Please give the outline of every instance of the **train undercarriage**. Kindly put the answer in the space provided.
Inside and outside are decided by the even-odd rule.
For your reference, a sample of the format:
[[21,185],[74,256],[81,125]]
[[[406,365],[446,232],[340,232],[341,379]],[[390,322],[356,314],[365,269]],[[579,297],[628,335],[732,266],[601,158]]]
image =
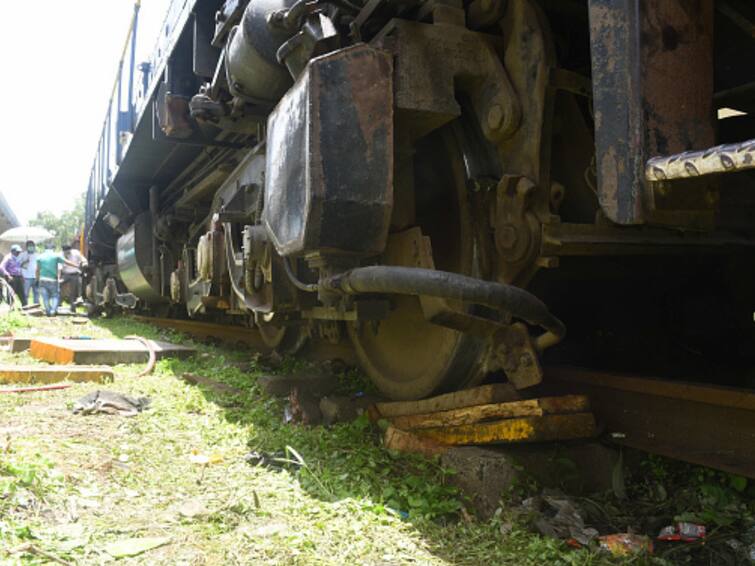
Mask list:
[[414,399],[475,384],[497,371],[520,390],[539,384],[544,360],[636,370],[717,369],[717,379],[739,381],[753,361],[755,206],[755,78],[753,29],[755,12],[747,2],[702,0],[425,0],[213,0],[185,1],[164,56],[145,77],[140,110],[118,140],[116,171],[96,165],[87,199],[87,250],[93,267],[86,296],[97,309],[126,308],[154,314],[256,327],[267,346],[290,354],[323,342],[351,344],[361,366],[383,393],[395,399]]

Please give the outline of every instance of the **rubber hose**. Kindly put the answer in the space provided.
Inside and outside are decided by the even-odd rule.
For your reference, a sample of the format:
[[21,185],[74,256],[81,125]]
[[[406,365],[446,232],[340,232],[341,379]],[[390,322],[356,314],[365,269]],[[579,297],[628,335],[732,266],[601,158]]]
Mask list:
[[482,305],[504,311],[531,324],[540,326],[560,338],[566,334],[566,327],[559,319],[552,315],[545,304],[531,293],[516,286],[483,280],[455,273],[429,269],[392,266],[370,266],[353,269],[323,281],[323,287],[348,294],[377,293],[427,296],[453,300]]
[[123,338],[127,340],[135,340],[140,342],[148,350],[149,356],[147,364],[143,371],[138,374],[137,377],[144,377],[152,373],[156,365],[157,358],[155,348],[152,342],[140,336],[134,335],[130,335]]

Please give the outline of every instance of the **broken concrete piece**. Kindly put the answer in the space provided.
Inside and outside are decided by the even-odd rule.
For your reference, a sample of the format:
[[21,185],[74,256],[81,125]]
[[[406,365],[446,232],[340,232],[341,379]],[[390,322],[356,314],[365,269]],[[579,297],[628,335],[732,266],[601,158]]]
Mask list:
[[316,397],[320,397],[333,392],[337,386],[338,382],[336,377],[330,374],[306,374],[305,373],[292,375],[263,375],[258,378],[258,383],[263,393],[270,396],[285,397],[289,395],[294,388],[307,391]]
[[443,467],[452,469],[457,472],[449,476],[449,483],[460,489],[470,500],[472,507],[480,518],[486,520],[491,518],[500,504],[501,496],[521,479],[523,473],[513,458],[498,451],[475,447],[453,447],[441,455],[441,462]]
[[499,504],[501,494],[525,477],[535,479],[539,485],[550,488],[566,489],[571,493],[588,494],[610,490],[613,472],[616,465],[620,464],[618,450],[593,442],[579,443],[507,446],[503,447],[452,447],[441,456],[442,465],[457,472],[449,477],[449,482],[464,492],[470,500],[474,509],[481,518],[486,519],[492,516]]
[[287,420],[293,422],[311,426],[321,424],[323,417],[317,397],[307,390],[303,390],[296,387],[290,391]]
[[323,414],[323,423],[328,426],[342,422],[351,422],[369,410],[379,399],[371,395],[348,396],[332,395],[324,397],[320,400],[320,409]]
[[356,407],[351,398],[344,396],[326,396],[321,399],[319,405],[320,410],[323,416],[323,423],[327,426],[340,422],[348,422],[356,419],[358,415]]
[[[584,494],[609,491],[614,488],[617,467],[621,466],[619,450],[594,441],[577,443],[533,445],[510,447],[499,449],[504,453],[514,458],[541,485],[566,489],[569,493]],[[583,464],[589,461],[589,465]]]
[[19,353],[28,350],[30,346],[32,338],[13,337],[10,343],[10,351],[13,353]]
[[[53,363],[68,364],[104,364],[109,365],[139,363],[146,363],[150,356],[149,349],[143,344],[136,340],[102,339],[91,340],[34,338],[30,346],[30,354],[35,358]],[[194,348],[157,341],[150,341],[158,360],[167,357],[176,357],[183,358],[191,356],[196,352]]]
[[0,365],[0,383],[52,383],[64,381],[85,382],[101,382],[112,380],[114,376],[112,369],[107,367],[94,367],[48,366],[42,365],[34,366]]

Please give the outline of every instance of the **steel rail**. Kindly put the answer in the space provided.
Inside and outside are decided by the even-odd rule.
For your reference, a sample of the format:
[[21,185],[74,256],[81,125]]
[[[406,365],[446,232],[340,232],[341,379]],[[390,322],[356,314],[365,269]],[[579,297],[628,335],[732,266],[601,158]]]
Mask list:
[[[148,317],[133,315],[131,319],[159,327],[171,329],[195,337],[203,339],[214,339],[232,345],[238,345],[247,346],[250,350],[266,354],[273,350],[266,345],[257,329],[231,324],[220,324],[194,320],[186,320]],[[318,342],[317,348],[305,348],[296,355],[311,361],[321,361],[338,359],[348,364],[353,365],[357,363],[355,355],[352,349],[346,345],[340,344],[333,344],[326,341]]]
[[755,390],[742,389],[706,384],[631,376],[571,367],[546,367],[544,383],[546,387],[562,392],[588,394],[595,417],[615,443],[680,460],[702,465],[755,479]]
[[[549,394],[583,394],[589,397],[592,410],[602,430],[613,443],[755,479],[755,390],[620,374],[575,367],[546,366],[544,382],[537,389]],[[270,351],[256,329],[190,320],[181,320],[134,316],[136,320],[203,338],[211,338],[238,345],[242,344],[262,353]],[[350,364],[357,363],[349,347],[323,342],[300,353],[303,358],[318,361],[338,358]]]

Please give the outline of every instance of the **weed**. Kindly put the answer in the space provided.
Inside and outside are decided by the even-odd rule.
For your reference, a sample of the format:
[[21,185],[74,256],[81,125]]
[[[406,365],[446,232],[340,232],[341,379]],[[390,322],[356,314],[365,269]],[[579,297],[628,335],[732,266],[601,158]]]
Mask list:
[[[21,498],[0,496],[0,563],[5,561],[4,551],[33,536],[35,545],[65,559],[85,566],[110,560],[103,549],[121,539],[170,536],[172,542],[129,560],[135,564],[428,564],[604,564],[616,562],[589,550],[574,551],[557,541],[542,538],[516,525],[502,534],[500,518],[489,521],[460,520],[463,498],[448,482],[450,473],[435,460],[393,453],[382,448],[379,431],[365,417],[327,429],[283,423],[283,402],[261,396],[256,380],[262,371],[250,352],[197,343],[179,335],[125,319],[105,319],[75,329],[64,321],[39,321],[40,328],[50,335],[82,334],[101,337],[134,334],[195,345],[199,354],[190,360],[160,360],[153,375],[137,379],[141,366],[116,366],[116,381],[107,388],[152,398],[151,409],[132,419],[102,416],[72,416],[65,405],[101,385],[76,383],[68,390],[0,397],[0,429],[21,429],[12,440],[12,458],[3,457],[0,478],[7,492],[14,490]],[[188,385],[175,377],[187,372],[202,375],[242,390],[238,395]],[[243,456],[250,450],[284,455],[281,467],[249,466]],[[365,380],[354,371],[343,376],[342,388],[365,391]],[[285,361],[284,368],[296,367],[297,362]],[[29,505],[28,493],[37,501]],[[13,360],[28,360],[19,354]]]
[[0,314],[0,335],[8,334],[20,329],[30,328],[29,318],[17,311],[11,311]]

